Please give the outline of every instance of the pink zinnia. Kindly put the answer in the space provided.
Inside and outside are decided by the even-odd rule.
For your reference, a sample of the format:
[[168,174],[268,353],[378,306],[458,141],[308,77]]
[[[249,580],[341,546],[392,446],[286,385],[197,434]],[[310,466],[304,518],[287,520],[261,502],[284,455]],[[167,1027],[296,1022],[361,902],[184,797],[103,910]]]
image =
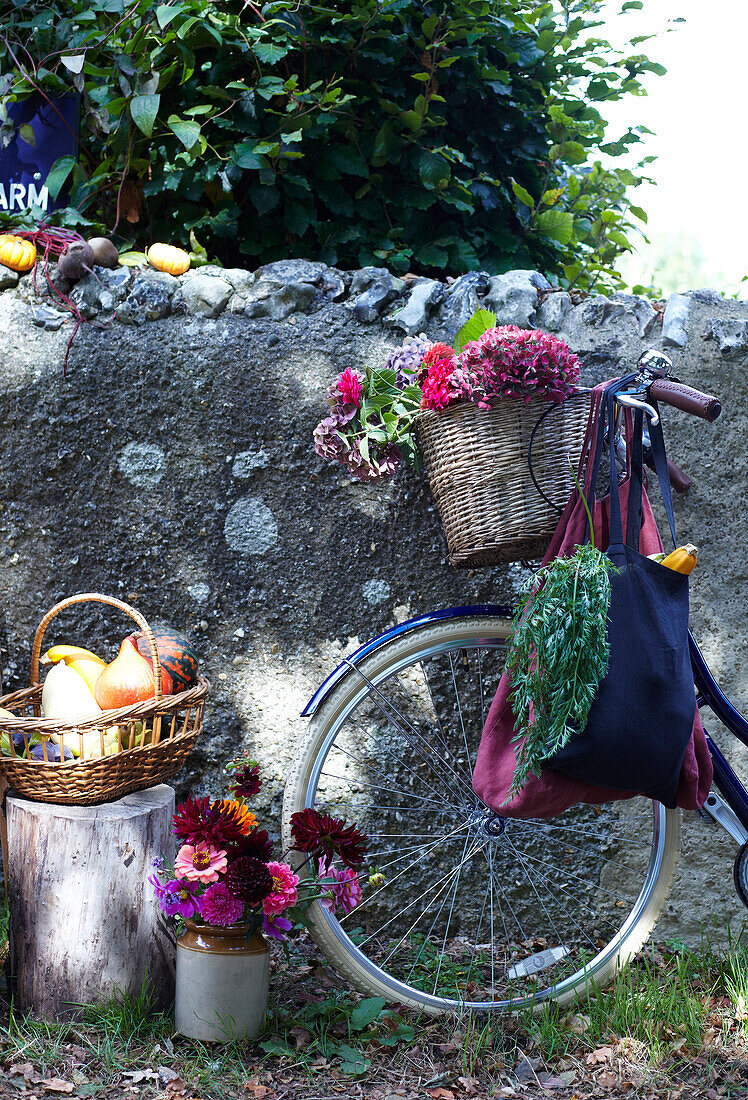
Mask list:
[[175,861],[175,875],[180,878],[205,883],[212,883],[217,881],[221,873],[226,870],[227,864],[226,852],[204,843],[193,844],[185,844],[180,848]]
[[[348,915],[361,901],[363,896],[358,875],[354,870],[347,868],[340,870],[332,867],[324,873],[324,877],[320,883],[321,888],[328,891],[332,896],[320,898],[320,904],[330,910],[338,906]],[[323,862],[319,862],[320,875],[323,873]],[[333,879],[332,883],[324,880]]]
[[299,895],[296,888],[299,878],[287,864],[271,861],[266,865],[273,879],[272,892],[263,899],[263,911],[265,915],[272,916],[277,915],[290,906],[296,904]]
[[225,885],[219,882],[209,886],[202,898],[202,918],[206,923],[223,926],[231,925],[239,921],[244,911],[244,902],[233,897],[228,891]]
[[337,384],[341,402],[344,405],[352,405],[359,407],[361,402],[362,384],[362,377],[355,371],[349,368],[338,377]]

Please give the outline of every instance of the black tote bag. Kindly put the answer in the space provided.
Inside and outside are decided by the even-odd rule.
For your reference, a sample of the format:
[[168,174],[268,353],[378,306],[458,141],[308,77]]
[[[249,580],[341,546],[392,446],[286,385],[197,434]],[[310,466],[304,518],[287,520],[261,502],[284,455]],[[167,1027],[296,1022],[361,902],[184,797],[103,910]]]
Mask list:
[[[630,460],[630,480],[626,540],[623,533],[616,463],[610,458],[610,543],[606,552],[619,572],[611,572],[611,599],[608,624],[610,658],[608,671],[599,686],[583,732],[573,735],[564,747],[544,762],[544,766],[582,781],[616,790],[637,791],[674,808],[682,761],[692,733],[696,703],[688,646],[688,577],[639,554],[642,489],[642,412],[636,409]],[[674,544],[674,518],[661,424],[649,427],[653,457]],[[606,431],[600,430],[593,462],[592,496],[600,464],[603,440],[607,434],[610,456],[614,455],[615,400],[612,387],[607,391],[601,413],[606,419]]]

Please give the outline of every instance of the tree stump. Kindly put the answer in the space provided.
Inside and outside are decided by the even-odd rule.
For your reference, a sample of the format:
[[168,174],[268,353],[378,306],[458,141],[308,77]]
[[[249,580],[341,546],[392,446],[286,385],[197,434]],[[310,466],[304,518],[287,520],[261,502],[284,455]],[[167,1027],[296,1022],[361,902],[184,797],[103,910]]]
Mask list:
[[171,830],[175,791],[161,784],[149,790],[130,794],[114,802],[90,806],[71,806],[31,801],[9,792],[7,805],[11,966],[18,1008],[49,1018],[79,1015],[81,1006],[139,994],[146,979],[155,999],[154,1008],[167,1008],[173,1001],[175,947],[148,880],[154,857],[173,858],[174,840]]

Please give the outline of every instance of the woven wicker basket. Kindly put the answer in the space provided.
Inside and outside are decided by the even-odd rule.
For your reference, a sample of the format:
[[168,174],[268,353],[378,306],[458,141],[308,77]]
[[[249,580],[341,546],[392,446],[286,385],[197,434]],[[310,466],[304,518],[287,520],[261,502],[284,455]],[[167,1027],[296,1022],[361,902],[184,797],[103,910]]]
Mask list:
[[[81,744],[80,734],[99,733],[101,756],[54,763],[44,760],[24,759],[21,754],[0,757],[0,773],[17,792],[33,800],[82,805],[117,799],[128,793],[154,786],[176,773],[183,765],[202,730],[203,710],[210,686],[208,680],[200,676],[194,686],[180,693],[166,696],[162,695],[160,663],[153,631],[141,614],[123,601],[96,593],[85,593],[70,597],[55,605],[44,617],[35,634],[31,662],[31,686],[0,698],[0,706],[18,716],[14,719],[0,715],[0,734],[14,735],[23,732],[26,745],[33,734],[41,734],[45,746],[53,734],[59,745],[74,748]],[[77,725],[41,717],[42,686],[39,682],[39,661],[44,633],[51,620],[65,608],[88,601],[100,602],[122,610],[132,617],[146,636],[151,652],[156,692],[155,698],[106,711]],[[104,735],[116,726],[116,753],[104,755]]]
[[[472,403],[459,403],[440,411],[425,410],[418,417],[417,430],[428,478],[445,529],[451,564],[457,568],[485,567],[504,562],[543,557],[574,484],[569,461],[578,466],[589,410],[589,397],[585,392],[557,405],[537,398],[526,402],[507,399],[491,410],[482,410]],[[528,461],[528,447],[532,436],[532,468],[539,490],[533,482]]]

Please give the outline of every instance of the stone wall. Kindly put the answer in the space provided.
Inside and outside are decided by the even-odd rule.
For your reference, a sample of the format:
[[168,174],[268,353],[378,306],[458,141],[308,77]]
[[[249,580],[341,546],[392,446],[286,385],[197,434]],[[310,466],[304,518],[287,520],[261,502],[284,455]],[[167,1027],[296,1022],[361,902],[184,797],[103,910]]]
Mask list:
[[[178,786],[218,792],[222,763],[240,747],[249,748],[269,775],[266,809],[277,818],[287,761],[306,729],[298,715],[310,693],[355,642],[427,608],[486,601],[512,603],[526,570],[522,564],[465,573],[451,569],[437,515],[423,479],[409,472],[382,487],[352,483],[342,468],[316,458],[311,446],[311,431],[324,410],[324,390],[340,369],[380,361],[409,332],[449,339],[479,303],[495,311],[499,321],[557,331],[581,357],[585,384],[625,372],[649,346],[669,351],[682,380],[721,396],[725,412],[714,426],[668,410],[665,427],[671,455],[694,479],[688,495],[675,499],[679,534],[702,549],[692,588],[693,627],[726,691],[748,710],[744,522],[748,307],[705,289],[654,304],[628,295],[575,297],[553,288],[540,273],[471,274],[449,281],[398,279],[380,268],[345,273],[306,261],[287,261],[251,272],[205,268],[177,279],[153,272],[99,269],[76,286],[66,286],[87,320],[74,337],[66,375],[62,366],[74,324],[42,277],[0,274],[0,412],[3,424],[0,509],[0,589],[5,620],[5,684],[13,688],[27,683],[31,637],[44,611],[64,595],[79,591],[103,591],[133,602],[155,626],[166,622],[194,636],[213,687],[207,732]],[[731,841],[690,814],[686,823],[685,859],[664,930],[683,936],[696,936],[701,919],[743,919],[731,888]],[[56,622],[69,639],[107,652],[128,627],[117,614],[93,605]]]

